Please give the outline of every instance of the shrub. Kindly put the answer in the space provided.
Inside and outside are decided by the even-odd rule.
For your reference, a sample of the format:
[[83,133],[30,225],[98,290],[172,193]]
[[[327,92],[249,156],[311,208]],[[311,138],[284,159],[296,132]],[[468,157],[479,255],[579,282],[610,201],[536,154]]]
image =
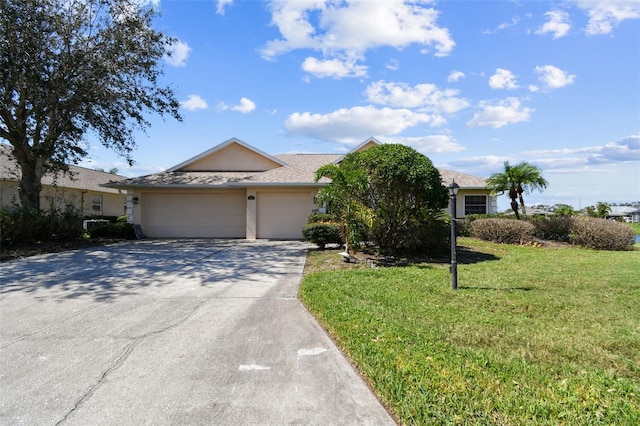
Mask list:
[[530,222],[535,226],[535,235],[539,238],[549,240],[554,240],[568,242],[571,229],[575,219],[571,217],[563,216],[554,217],[537,219],[535,219]]
[[52,241],[58,241],[81,238],[84,233],[81,216],[72,208],[70,207],[65,210],[56,210],[44,212],[37,210],[27,210],[23,209],[10,212],[4,211],[0,212],[0,244],[10,247],[22,244],[32,244],[37,242]]
[[119,218],[118,216],[97,215],[93,215],[91,216],[84,216],[84,220],[106,220],[112,223],[118,222]]
[[479,219],[496,218],[512,219],[515,220],[515,216],[505,216],[500,213],[498,214],[474,214],[468,215],[463,218],[458,218],[456,225],[457,236],[466,237],[471,237],[473,234],[472,225],[471,227],[472,222]]
[[320,223],[336,222],[337,221],[335,215],[327,213],[323,213],[315,212],[317,213],[313,213],[308,217],[307,224]]
[[499,243],[516,244],[529,241],[533,237],[535,229],[534,225],[526,221],[506,219],[479,219],[472,222],[471,226],[473,232],[473,236],[480,239]]
[[305,241],[309,241],[318,245],[320,249],[324,249],[327,244],[343,244],[343,239],[340,232],[340,228],[337,223],[327,222],[322,223],[313,223],[305,225],[303,229],[303,236]]
[[604,219],[594,218],[576,218],[573,223],[569,239],[572,244],[588,248],[599,250],[613,250],[617,251],[626,250],[633,250],[635,242],[635,234],[632,228],[624,224]]
[[118,222],[116,223],[106,223],[102,225],[98,226],[90,231],[90,238],[105,238],[128,239],[135,239],[136,237],[132,224],[124,222]]
[[414,232],[408,235],[408,239],[401,249],[408,252],[427,254],[433,256],[445,255],[450,250],[450,223],[445,220],[441,217],[432,217],[425,220],[421,221],[419,225],[414,228]]

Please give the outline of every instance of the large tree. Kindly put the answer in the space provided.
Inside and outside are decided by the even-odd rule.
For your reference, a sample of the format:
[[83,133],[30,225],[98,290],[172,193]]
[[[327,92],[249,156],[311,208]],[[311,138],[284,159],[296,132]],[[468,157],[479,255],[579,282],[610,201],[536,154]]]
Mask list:
[[332,165],[325,170],[321,169],[317,177],[324,176],[334,179],[339,176],[349,178],[334,180],[320,192],[321,199],[327,193],[338,193],[347,203],[342,205],[358,206],[358,211],[362,211],[363,207],[370,212],[369,237],[382,249],[417,251],[430,250],[434,248],[433,240],[436,235],[436,230],[440,225],[441,210],[448,204],[448,196],[446,188],[442,185],[440,173],[428,158],[411,148],[400,144],[382,144],[370,148],[364,151],[352,153],[345,156],[338,166]]
[[21,170],[19,188],[21,205],[25,208],[38,208],[42,177],[46,173],[66,172],[70,163],[74,164],[87,155],[85,138],[89,132],[99,139],[103,145],[115,151],[132,164],[131,152],[135,147],[135,133],[150,127],[147,114],[169,115],[181,121],[179,105],[171,88],[160,83],[162,58],[173,40],[152,27],[156,11],[149,1],[137,0],[0,0],[0,136],[11,144],[12,152]]
[[526,162],[522,162],[514,166],[510,165],[509,162],[504,162],[504,172],[492,174],[487,181],[487,185],[494,195],[502,193],[507,193],[511,201],[511,207],[518,219],[520,219],[519,208],[520,207],[525,218],[526,216],[526,208],[524,202],[523,193],[529,193],[534,189],[542,190],[547,187],[548,183],[542,176],[541,170],[535,166]]

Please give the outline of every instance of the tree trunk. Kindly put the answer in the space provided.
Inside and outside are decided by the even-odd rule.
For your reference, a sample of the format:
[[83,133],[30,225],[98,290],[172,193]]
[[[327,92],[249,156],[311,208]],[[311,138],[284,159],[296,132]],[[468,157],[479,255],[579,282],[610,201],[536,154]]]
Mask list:
[[42,181],[44,161],[43,157],[34,157],[31,153],[25,152],[21,152],[19,148],[15,148],[14,153],[21,170],[21,176],[19,186],[19,198],[23,209],[40,209],[40,195],[42,188]]
[[522,195],[524,191],[522,187],[520,185],[517,190],[521,208],[523,213],[523,217],[526,219],[527,217],[525,203],[524,205],[524,200]]
[[513,186],[511,186],[509,192],[509,196],[511,200],[511,207],[514,212],[517,219],[519,220],[520,216],[518,211],[517,194],[516,188]]
[[519,221],[520,217],[518,210],[518,204],[513,198],[511,202],[511,207],[514,212],[517,219],[518,219]]

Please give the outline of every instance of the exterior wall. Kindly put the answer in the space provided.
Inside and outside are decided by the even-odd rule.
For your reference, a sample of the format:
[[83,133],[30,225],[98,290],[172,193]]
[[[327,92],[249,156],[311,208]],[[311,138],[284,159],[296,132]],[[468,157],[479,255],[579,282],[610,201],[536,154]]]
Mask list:
[[[44,185],[40,195],[40,205],[42,210],[49,211],[54,209],[63,210],[70,206],[82,212],[82,215],[87,216],[99,215],[108,216],[122,216],[125,212],[125,195],[119,193],[103,192],[70,188],[56,187]],[[7,181],[5,180],[0,183],[0,209],[11,209],[19,204],[18,183],[14,181]],[[102,196],[102,213],[94,213],[92,206],[93,195],[98,195]]]
[[18,189],[18,184],[16,181],[4,180],[0,180],[0,210],[9,210],[13,208],[16,204],[19,204]]
[[180,169],[184,171],[199,171],[206,170],[229,171],[265,171],[281,166],[273,161],[238,144],[231,144],[226,147],[206,157],[200,159]]
[[[487,214],[493,214],[497,213],[497,197],[493,196],[490,196],[488,191],[483,189],[460,189],[456,198],[456,213],[457,217],[465,217],[465,196],[470,195],[483,195],[487,197]],[[451,206],[450,203],[447,208],[447,212],[450,214],[452,213]]]

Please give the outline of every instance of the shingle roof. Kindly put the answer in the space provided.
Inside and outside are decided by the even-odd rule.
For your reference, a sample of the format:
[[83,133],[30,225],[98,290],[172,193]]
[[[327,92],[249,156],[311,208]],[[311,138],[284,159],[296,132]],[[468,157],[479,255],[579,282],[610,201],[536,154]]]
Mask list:
[[[100,185],[110,182],[126,180],[126,177],[105,172],[101,172],[77,166],[71,165],[69,167],[71,174],[58,174],[58,177],[51,174],[45,174],[42,179],[42,184],[51,186],[55,185],[62,188],[68,188],[90,190],[99,192],[118,193],[117,189],[108,188]],[[0,180],[18,181],[21,177],[21,172],[9,146],[5,144],[0,144]]]
[[[325,184],[329,181],[323,178],[319,183],[315,183],[315,173],[321,166],[332,163],[340,158],[342,154],[282,154],[273,156],[284,162],[285,166],[261,172],[225,172],[213,171],[209,172],[169,171],[129,179],[108,185],[116,188],[151,187],[185,187],[238,186],[283,185],[304,185],[308,186]],[[454,179],[463,188],[485,188],[486,180],[482,178],[439,168],[445,187]]]
[[484,189],[487,183],[485,178],[479,177],[444,169],[438,169],[441,175],[442,179],[444,185],[447,186],[453,182],[453,179],[461,188],[476,189]]

